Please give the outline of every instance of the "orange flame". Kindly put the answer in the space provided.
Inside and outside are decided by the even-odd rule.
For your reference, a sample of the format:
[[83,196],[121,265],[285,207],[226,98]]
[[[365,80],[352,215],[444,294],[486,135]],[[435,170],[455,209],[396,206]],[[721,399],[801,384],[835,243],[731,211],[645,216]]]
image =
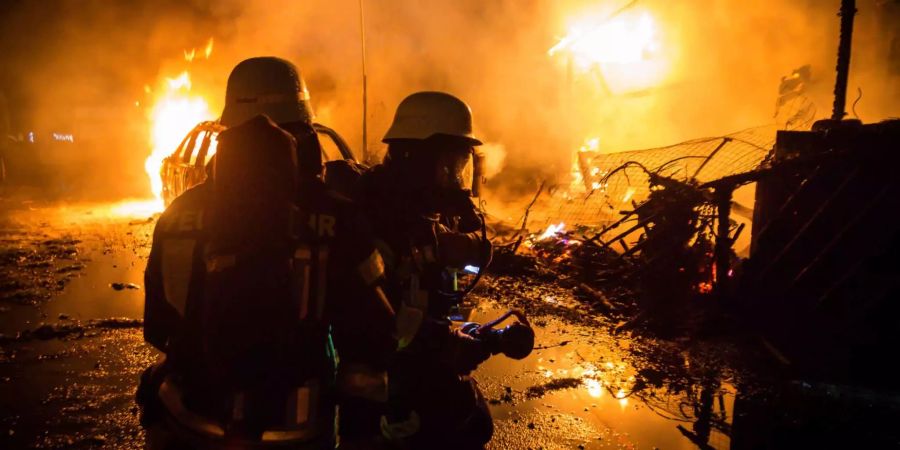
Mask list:
[[660,49],[660,45],[656,23],[648,12],[633,14],[621,14],[605,20],[589,17],[572,26],[568,35],[547,51],[551,55],[565,51],[571,55],[574,63],[584,70],[596,64],[614,63],[623,64],[636,63],[648,60]]
[[[132,217],[150,215],[163,211],[161,168],[163,160],[175,151],[186,135],[200,122],[214,119],[215,115],[211,111],[205,98],[192,92],[192,81],[189,71],[185,70],[173,78],[165,77],[160,81],[158,90],[153,90],[149,84],[144,86],[145,93],[153,98],[147,102],[150,104],[148,118],[151,129],[150,137],[151,153],[145,161],[144,167],[148,177],[153,198],[148,200],[128,201],[121,202],[110,209],[113,215]],[[183,53],[186,61],[192,62],[196,55],[196,49],[184,49]],[[207,59],[212,51],[212,37],[206,45],[204,53]],[[214,142],[209,150],[209,157],[215,152]]]
[[558,224],[552,224],[548,226],[548,228],[535,240],[539,241],[552,238],[558,234],[564,231],[565,225],[562,221]]
[[166,78],[166,81],[170,90],[178,90],[183,88],[189,92],[191,88],[191,80],[188,71],[183,71],[178,77],[174,78]]
[[[628,8],[611,14],[607,11],[602,14],[593,11],[579,14],[570,19],[566,35],[547,51],[550,57],[562,57],[570,69],[581,76],[594,82],[583,84],[611,96],[633,92],[640,92],[661,86],[671,72],[671,61],[668,54],[673,47],[673,43],[664,41],[664,30],[649,10],[638,8]],[[590,136],[575,154],[571,189],[575,192],[605,190],[607,186],[599,181],[604,174],[600,169],[584,162],[591,160],[591,153],[599,153],[599,138]]]
[[204,51],[205,57],[207,59],[209,59],[212,53],[213,49],[213,44],[214,42],[212,37],[210,37],[208,41]]
[[162,183],[160,172],[162,161],[176,149],[182,140],[191,130],[194,126],[200,122],[214,118],[205,99],[199,96],[191,94],[191,82],[189,74],[186,70],[176,79],[166,78],[168,89],[156,99],[150,113],[150,119],[152,126],[151,140],[152,152],[145,162],[145,169],[150,179],[152,192],[158,201],[162,210]]
[[593,155],[600,153],[600,139],[596,137],[586,139],[584,144],[574,153],[572,168],[572,181],[570,187],[571,192],[581,192],[588,188],[591,190],[600,190],[605,188],[607,183],[602,183],[598,182],[607,174],[599,167],[594,166],[590,164]]
[[[165,77],[162,91],[154,100],[149,115],[151,127],[151,155],[145,160],[145,169],[150,180],[152,192],[159,211],[163,210],[161,168],[163,160],[177,148],[181,141],[197,123],[215,118],[206,100],[201,96],[192,93],[192,83],[189,71],[185,70],[173,78]],[[184,50],[185,61],[192,62],[196,55],[196,49]],[[212,52],[213,39],[209,38],[203,53],[208,60]],[[210,153],[215,151],[211,148]]]

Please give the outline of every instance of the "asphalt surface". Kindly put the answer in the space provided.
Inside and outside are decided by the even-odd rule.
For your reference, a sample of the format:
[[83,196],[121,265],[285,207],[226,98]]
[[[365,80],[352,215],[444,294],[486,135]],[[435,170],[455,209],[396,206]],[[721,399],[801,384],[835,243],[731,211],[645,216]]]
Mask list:
[[[109,205],[62,206],[0,199],[0,448],[143,448],[144,433],[139,424],[133,396],[141,371],[154,362],[159,355],[142,340],[140,324],[143,305],[143,271],[149,247],[154,218],[113,215]],[[616,333],[614,319],[577,299],[570,290],[543,279],[509,275],[487,276],[473,297],[467,320],[487,321],[513,307],[526,311],[536,331],[536,349],[527,359],[516,361],[497,355],[474,374],[491,405],[496,431],[489,449],[635,449],[754,448],[732,443],[732,436],[741,431],[734,422],[736,399],[749,391],[739,361],[749,357],[728,342],[679,339],[664,341],[628,332]],[[899,442],[894,434],[888,433],[887,442]]]

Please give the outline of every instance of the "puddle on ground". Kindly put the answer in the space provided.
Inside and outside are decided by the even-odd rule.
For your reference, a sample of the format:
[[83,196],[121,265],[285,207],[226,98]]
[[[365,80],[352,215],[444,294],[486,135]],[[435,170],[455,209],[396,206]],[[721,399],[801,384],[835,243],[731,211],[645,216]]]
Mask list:
[[[835,447],[848,448],[884,448],[900,446],[900,432],[894,432],[900,412],[900,397],[793,380],[761,400],[738,394],[732,372],[720,362],[739,359],[732,354],[709,357],[705,347],[714,347],[712,353],[728,353],[718,341],[699,347],[622,334],[613,336],[604,318],[545,281],[534,280],[511,290],[498,283],[489,298],[511,297],[508,303],[533,312],[537,348],[528,358],[518,361],[495,355],[475,372],[495,418],[495,434],[489,449],[614,449],[730,449]],[[138,374],[158,356],[144,343],[139,329],[108,329],[100,327],[86,331],[91,339],[62,337],[58,339],[26,341],[0,352],[0,408],[16,412],[0,420],[0,448],[18,446],[139,448],[143,442],[132,399]],[[77,240],[79,270],[74,271],[63,292],[37,305],[4,304],[0,317],[0,334],[37,328],[38,323],[143,316],[143,273],[152,222],[99,221],[87,217],[67,223],[66,233]],[[470,320],[484,323],[506,312],[506,307],[487,299],[471,312]],[[23,231],[53,240],[53,232],[41,228],[49,219],[39,217]],[[112,283],[135,284],[141,289],[113,289]],[[746,381],[741,381],[742,392],[748,392]]]
[[113,329],[109,330],[90,330],[89,338],[37,340],[18,345],[7,354],[11,361],[0,364],[0,432],[0,448],[73,448],[82,449],[101,448],[134,449],[143,448],[144,440],[143,431],[139,424],[134,398],[135,388],[141,372],[157,359],[157,353],[144,344],[141,329]]
[[[633,366],[629,348],[633,344],[629,337],[612,336],[605,329],[569,324],[554,318],[540,318],[535,326],[537,349],[526,359],[518,361],[498,355],[485,362],[475,374],[490,404],[498,432],[490,448],[584,448],[588,449],[635,448],[696,449],[699,443],[707,448],[729,449],[731,439],[720,430],[729,428],[734,405],[735,389],[730,383],[712,379],[707,386],[680,386],[676,393],[665,386],[651,388],[638,378],[639,369]],[[471,312],[470,320],[485,323],[506,311],[498,305],[487,302]]]
[[[94,209],[85,207],[74,211],[63,208],[30,211],[31,216],[24,216],[21,211],[5,224],[9,233],[32,238],[12,242],[31,258],[39,258],[52,276],[63,279],[59,288],[36,292],[34,302],[2,302],[0,313],[0,334],[15,336],[17,332],[36,328],[39,324],[70,320],[85,320],[114,317],[141,318],[143,313],[143,275],[153,223],[146,220],[133,221],[126,218],[112,218],[100,219],[93,214]],[[46,242],[71,242],[71,255],[61,258],[53,254],[43,255]],[[36,283],[35,276],[26,274],[21,282]]]
[[[139,255],[129,252],[118,252],[105,254],[99,250],[87,253],[92,261],[78,278],[71,281],[63,293],[56,297],[54,302],[49,303],[43,308],[48,317],[56,317],[60,314],[66,314],[74,319],[84,319],[114,317],[127,317],[138,318],[142,317],[144,296],[143,287],[143,277],[146,260],[146,255]],[[131,287],[122,286],[112,287],[117,282]]]

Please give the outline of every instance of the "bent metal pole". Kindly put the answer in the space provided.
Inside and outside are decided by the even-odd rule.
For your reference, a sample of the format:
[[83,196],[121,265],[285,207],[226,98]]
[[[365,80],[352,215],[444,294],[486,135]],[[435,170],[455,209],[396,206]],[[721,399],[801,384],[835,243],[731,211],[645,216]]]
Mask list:
[[845,110],[846,94],[848,80],[854,19],[856,12],[855,0],[842,0],[839,14],[840,18],[840,34],[836,72],[836,82],[834,92],[834,101],[832,119],[839,122],[846,114]]
[[361,157],[363,163],[368,163],[367,120],[367,79],[366,56],[366,45],[364,11],[364,0],[359,0],[360,37],[361,43],[361,57],[362,79],[362,148]]

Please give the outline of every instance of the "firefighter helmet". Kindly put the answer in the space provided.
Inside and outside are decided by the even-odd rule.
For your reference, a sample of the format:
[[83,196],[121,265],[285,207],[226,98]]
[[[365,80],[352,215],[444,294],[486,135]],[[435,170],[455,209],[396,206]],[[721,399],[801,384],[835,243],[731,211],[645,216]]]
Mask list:
[[287,60],[275,57],[255,57],[240,62],[232,71],[227,82],[225,104],[220,120],[221,124],[230,127],[240,124],[260,114],[264,114],[279,124],[295,122],[311,122],[314,116],[309,101],[310,96],[305,82],[296,66]]
[[455,96],[442,92],[425,91],[412,94],[405,98],[398,107],[391,126],[383,138],[383,142],[388,143],[393,140],[407,139],[424,140],[436,135],[445,135],[463,138],[471,145],[479,145],[483,143],[475,137],[472,130],[472,114],[468,105]]

